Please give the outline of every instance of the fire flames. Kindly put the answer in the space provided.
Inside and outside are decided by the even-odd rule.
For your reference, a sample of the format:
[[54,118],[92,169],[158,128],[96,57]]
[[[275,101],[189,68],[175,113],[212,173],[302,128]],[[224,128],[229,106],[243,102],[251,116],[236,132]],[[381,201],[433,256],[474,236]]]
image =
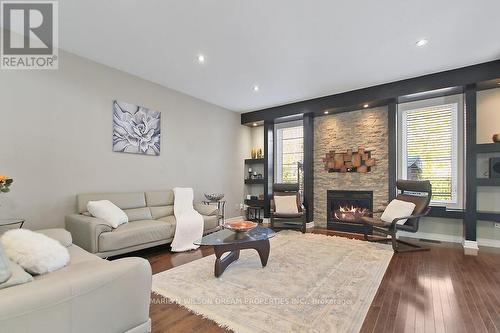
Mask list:
[[342,206],[334,212],[334,217],[339,220],[348,221],[358,221],[361,217],[369,215],[369,210],[365,208],[357,207],[352,205],[350,206]]

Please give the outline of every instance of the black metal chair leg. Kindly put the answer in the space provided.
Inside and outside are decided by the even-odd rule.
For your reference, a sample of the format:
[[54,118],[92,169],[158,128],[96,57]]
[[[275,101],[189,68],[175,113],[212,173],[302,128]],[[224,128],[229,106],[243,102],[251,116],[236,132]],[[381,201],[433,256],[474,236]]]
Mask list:
[[399,246],[398,241],[397,243],[396,232],[393,231],[391,234],[391,241],[392,247],[394,251],[394,252],[398,252]]
[[428,247],[421,246],[410,242],[397,239],[397,242],[400,243],[404,244],[410,247],[411,248],[402,249],[404,248],[399,247],[398,252],[407,252],[426,251],[430,251],[430,248]]

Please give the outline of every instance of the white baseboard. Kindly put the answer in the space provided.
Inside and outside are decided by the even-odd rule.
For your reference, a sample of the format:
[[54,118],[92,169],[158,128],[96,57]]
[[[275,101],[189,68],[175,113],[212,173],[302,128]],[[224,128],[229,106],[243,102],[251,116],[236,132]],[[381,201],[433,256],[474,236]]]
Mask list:
[[489,239],[483,238],[479,238],[478,237],[477,242],[479,246],[491,247],[500,248],[500,240]]
[[423,239],[445,242],[457,243],[461,244],[463,240],[463,237],[459,236],[448,235],[442,234],[432,233],[418,232],[414,233],[410,233],[402,231],[397,232],[398,237],[402,236],[410,238]]

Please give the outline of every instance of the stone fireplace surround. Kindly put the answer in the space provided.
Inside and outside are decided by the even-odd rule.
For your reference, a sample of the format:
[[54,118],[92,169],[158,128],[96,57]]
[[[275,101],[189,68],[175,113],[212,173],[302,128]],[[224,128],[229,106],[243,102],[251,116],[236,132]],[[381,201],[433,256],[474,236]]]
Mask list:
[[[314,118],[314,221],[316,226],[327,227],[327,190],[346,190],[373,191],[373,211],[380,211],[384,209],[388,201],[388,114],[386,106],[318,117]],[[325,170],[323,160],[326,153],[332,150],[337,151],[344,151],[348,149],[356,150],[361,147],[372,151],[372,157],[376,159],[376,165],[367,173],[330,173]]]

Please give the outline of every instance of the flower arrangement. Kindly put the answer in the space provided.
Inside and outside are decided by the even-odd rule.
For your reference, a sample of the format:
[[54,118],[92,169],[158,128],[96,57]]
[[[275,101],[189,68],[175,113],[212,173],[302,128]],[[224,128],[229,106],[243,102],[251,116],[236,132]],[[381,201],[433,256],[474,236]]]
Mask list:
[[3,175],[0,175],[0,192],[2,193],[6,193],[10,191],[10,187],[13,182],[13,179]]

